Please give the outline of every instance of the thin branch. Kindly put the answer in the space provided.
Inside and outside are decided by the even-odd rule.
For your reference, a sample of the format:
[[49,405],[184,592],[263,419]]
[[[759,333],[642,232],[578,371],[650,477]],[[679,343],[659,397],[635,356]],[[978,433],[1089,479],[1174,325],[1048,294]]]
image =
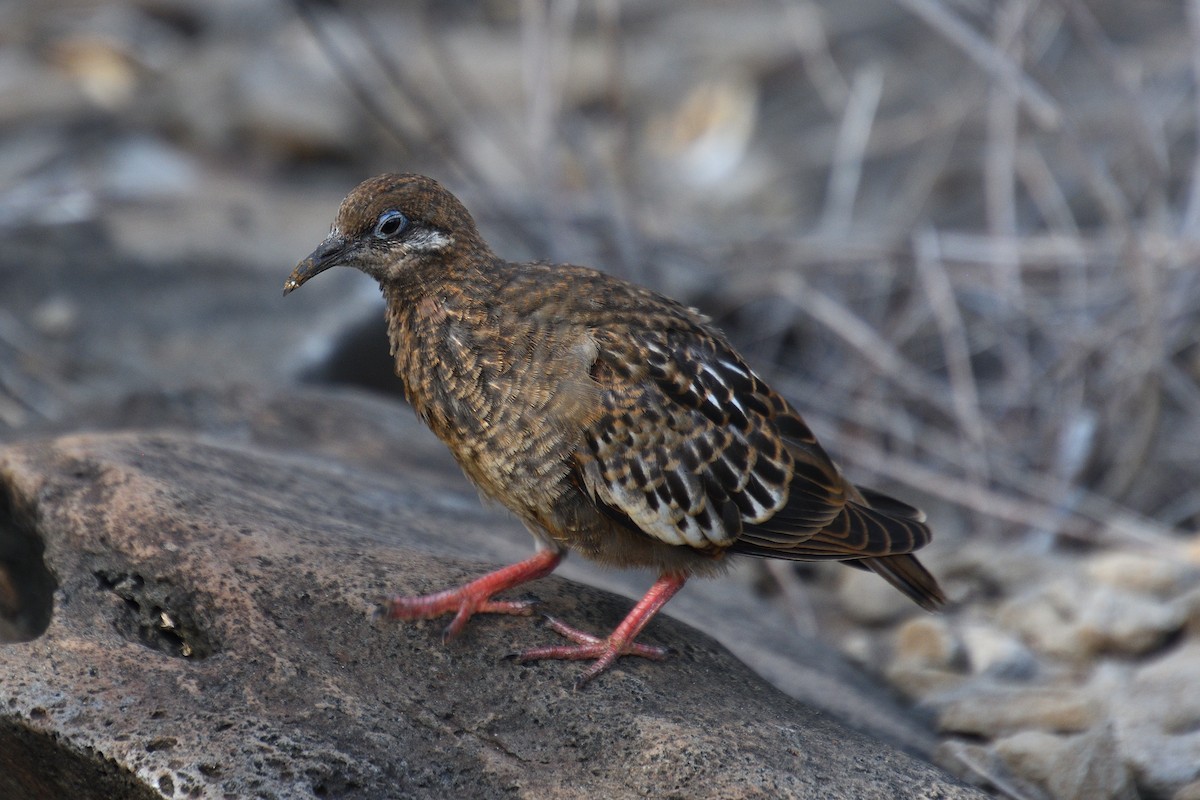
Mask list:
[[925,231],[917,235],[914,246],[917,275],[928,298],[941,339],[951,387],[951,395],[958,423],[968,441],[963,443],[965,463],[972,467],[973,477],[978,481],[986,481],[988,472],[986,460],[982,454],[987,445],[987,428],[981,408],[977,384],[972,366],[967,330],[954,295],[953,288],[938,251],[936,233]]
[[949,416],[953,415],[952,405],[945,399],[940,388],[922,377],[923,372],[896,350],[888,341],[845,305],[827,294],[810,286],[796,273],[776,275],[775,284],[779,295],[789,300],[849,345],[881,374],[913,396],[918,397]]
[[855,201],[862,178],[864,153],[867,147],[883,87],[883,70],[875,64],[856,73],[844,112],[839,134],[836,138],[826,200],[819,227],[825,235],[840,239],[850,231]]
[[329,0],[292,0],[298,14],[348,89],[363,107],[397,143],[403,151],[408,151],[411,146],[404,128],[361,78],[348,57],[321,20],[317,6],[327,7],[339,15],[345,15],[341,6]]
[[837,115],[848,103],[851,89],[831,53],[823,21],[823,11],[810,0],[791,0],[786,3],[784,19],[796,42],[798,51],[805,67],[804,74],[812,84],[830,114]]
[[[1192,103],[1194,117],[1193,130],[1200,129],[1200,87],[1200,58],[1200,0],[1190,0],[1187,4],[1187,20],[1191,36],[1191,67]],[[1188,194],[1181,225],[1181,234],[1190,239],[1200,239],[1200,148],[1193,148],[1193,159]]]
[[988,41],[937,0],[895,0],[896,3],[923,20],[979,66],[1017,95],[1035,122],[1044,129],[1055,130],[1060,126],[1063,118],[1061,109],[1051,96],[1020,69],[1004,52]]

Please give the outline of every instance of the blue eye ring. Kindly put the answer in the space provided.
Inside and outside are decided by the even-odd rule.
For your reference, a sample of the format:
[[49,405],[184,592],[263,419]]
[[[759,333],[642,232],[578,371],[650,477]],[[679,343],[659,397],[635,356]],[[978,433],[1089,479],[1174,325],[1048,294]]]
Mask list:
[[396,210],[390,210],[381,214],[374,229],[374,236],[380,239],[387,239],[392,238],[400,234],[408,227],[409,221],[404,214]]

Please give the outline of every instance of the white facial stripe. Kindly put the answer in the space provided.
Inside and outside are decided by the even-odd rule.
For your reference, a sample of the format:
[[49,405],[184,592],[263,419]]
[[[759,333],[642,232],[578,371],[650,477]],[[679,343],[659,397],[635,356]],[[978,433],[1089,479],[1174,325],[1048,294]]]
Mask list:
[[406,249],[416,252],[431,252],[443,249],[452,242],[450,238],[438,230],[421,228],[414,231],[404,239],[404,245]]

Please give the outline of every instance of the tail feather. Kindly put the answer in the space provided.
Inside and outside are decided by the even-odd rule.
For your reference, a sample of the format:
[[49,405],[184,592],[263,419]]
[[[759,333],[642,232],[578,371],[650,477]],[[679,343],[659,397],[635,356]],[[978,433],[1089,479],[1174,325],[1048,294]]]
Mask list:
[[856,565],[863,565],[876,573],[927,611],[936,611],[946,603],[946,598],[936,579],[913,555],[898,555],[863,559],[856,562],[846,562]]
[[856,485],[855,487],[867,506],[891,516],[896,516],[923,522],[927,519],[923,511],[891,496],[870,488]]
[[930,542],[931,534],[923,511],[878,491],[845,483],[847,500],[836,516],[816,529],[806,515],[811,504],[807,496],[799,493],[790,498],[789,505],[773,517],[758,524],[746,525],[730,549],[735,552],[761,557],[805,561],[835,560],[856,568],[873,571],[924,609],[934,612],[946,603],[946,598],[936,579],[912,553]]

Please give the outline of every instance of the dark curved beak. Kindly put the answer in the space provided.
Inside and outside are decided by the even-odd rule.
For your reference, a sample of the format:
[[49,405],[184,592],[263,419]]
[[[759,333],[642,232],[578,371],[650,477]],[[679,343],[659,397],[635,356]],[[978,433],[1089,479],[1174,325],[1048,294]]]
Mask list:
[[318,274],[330,268],[341,264],[350,247],[350,243],[345,237],[335,234],[331,234],[308,256],[297,265],[285,283],[283,292],[285,296]]

